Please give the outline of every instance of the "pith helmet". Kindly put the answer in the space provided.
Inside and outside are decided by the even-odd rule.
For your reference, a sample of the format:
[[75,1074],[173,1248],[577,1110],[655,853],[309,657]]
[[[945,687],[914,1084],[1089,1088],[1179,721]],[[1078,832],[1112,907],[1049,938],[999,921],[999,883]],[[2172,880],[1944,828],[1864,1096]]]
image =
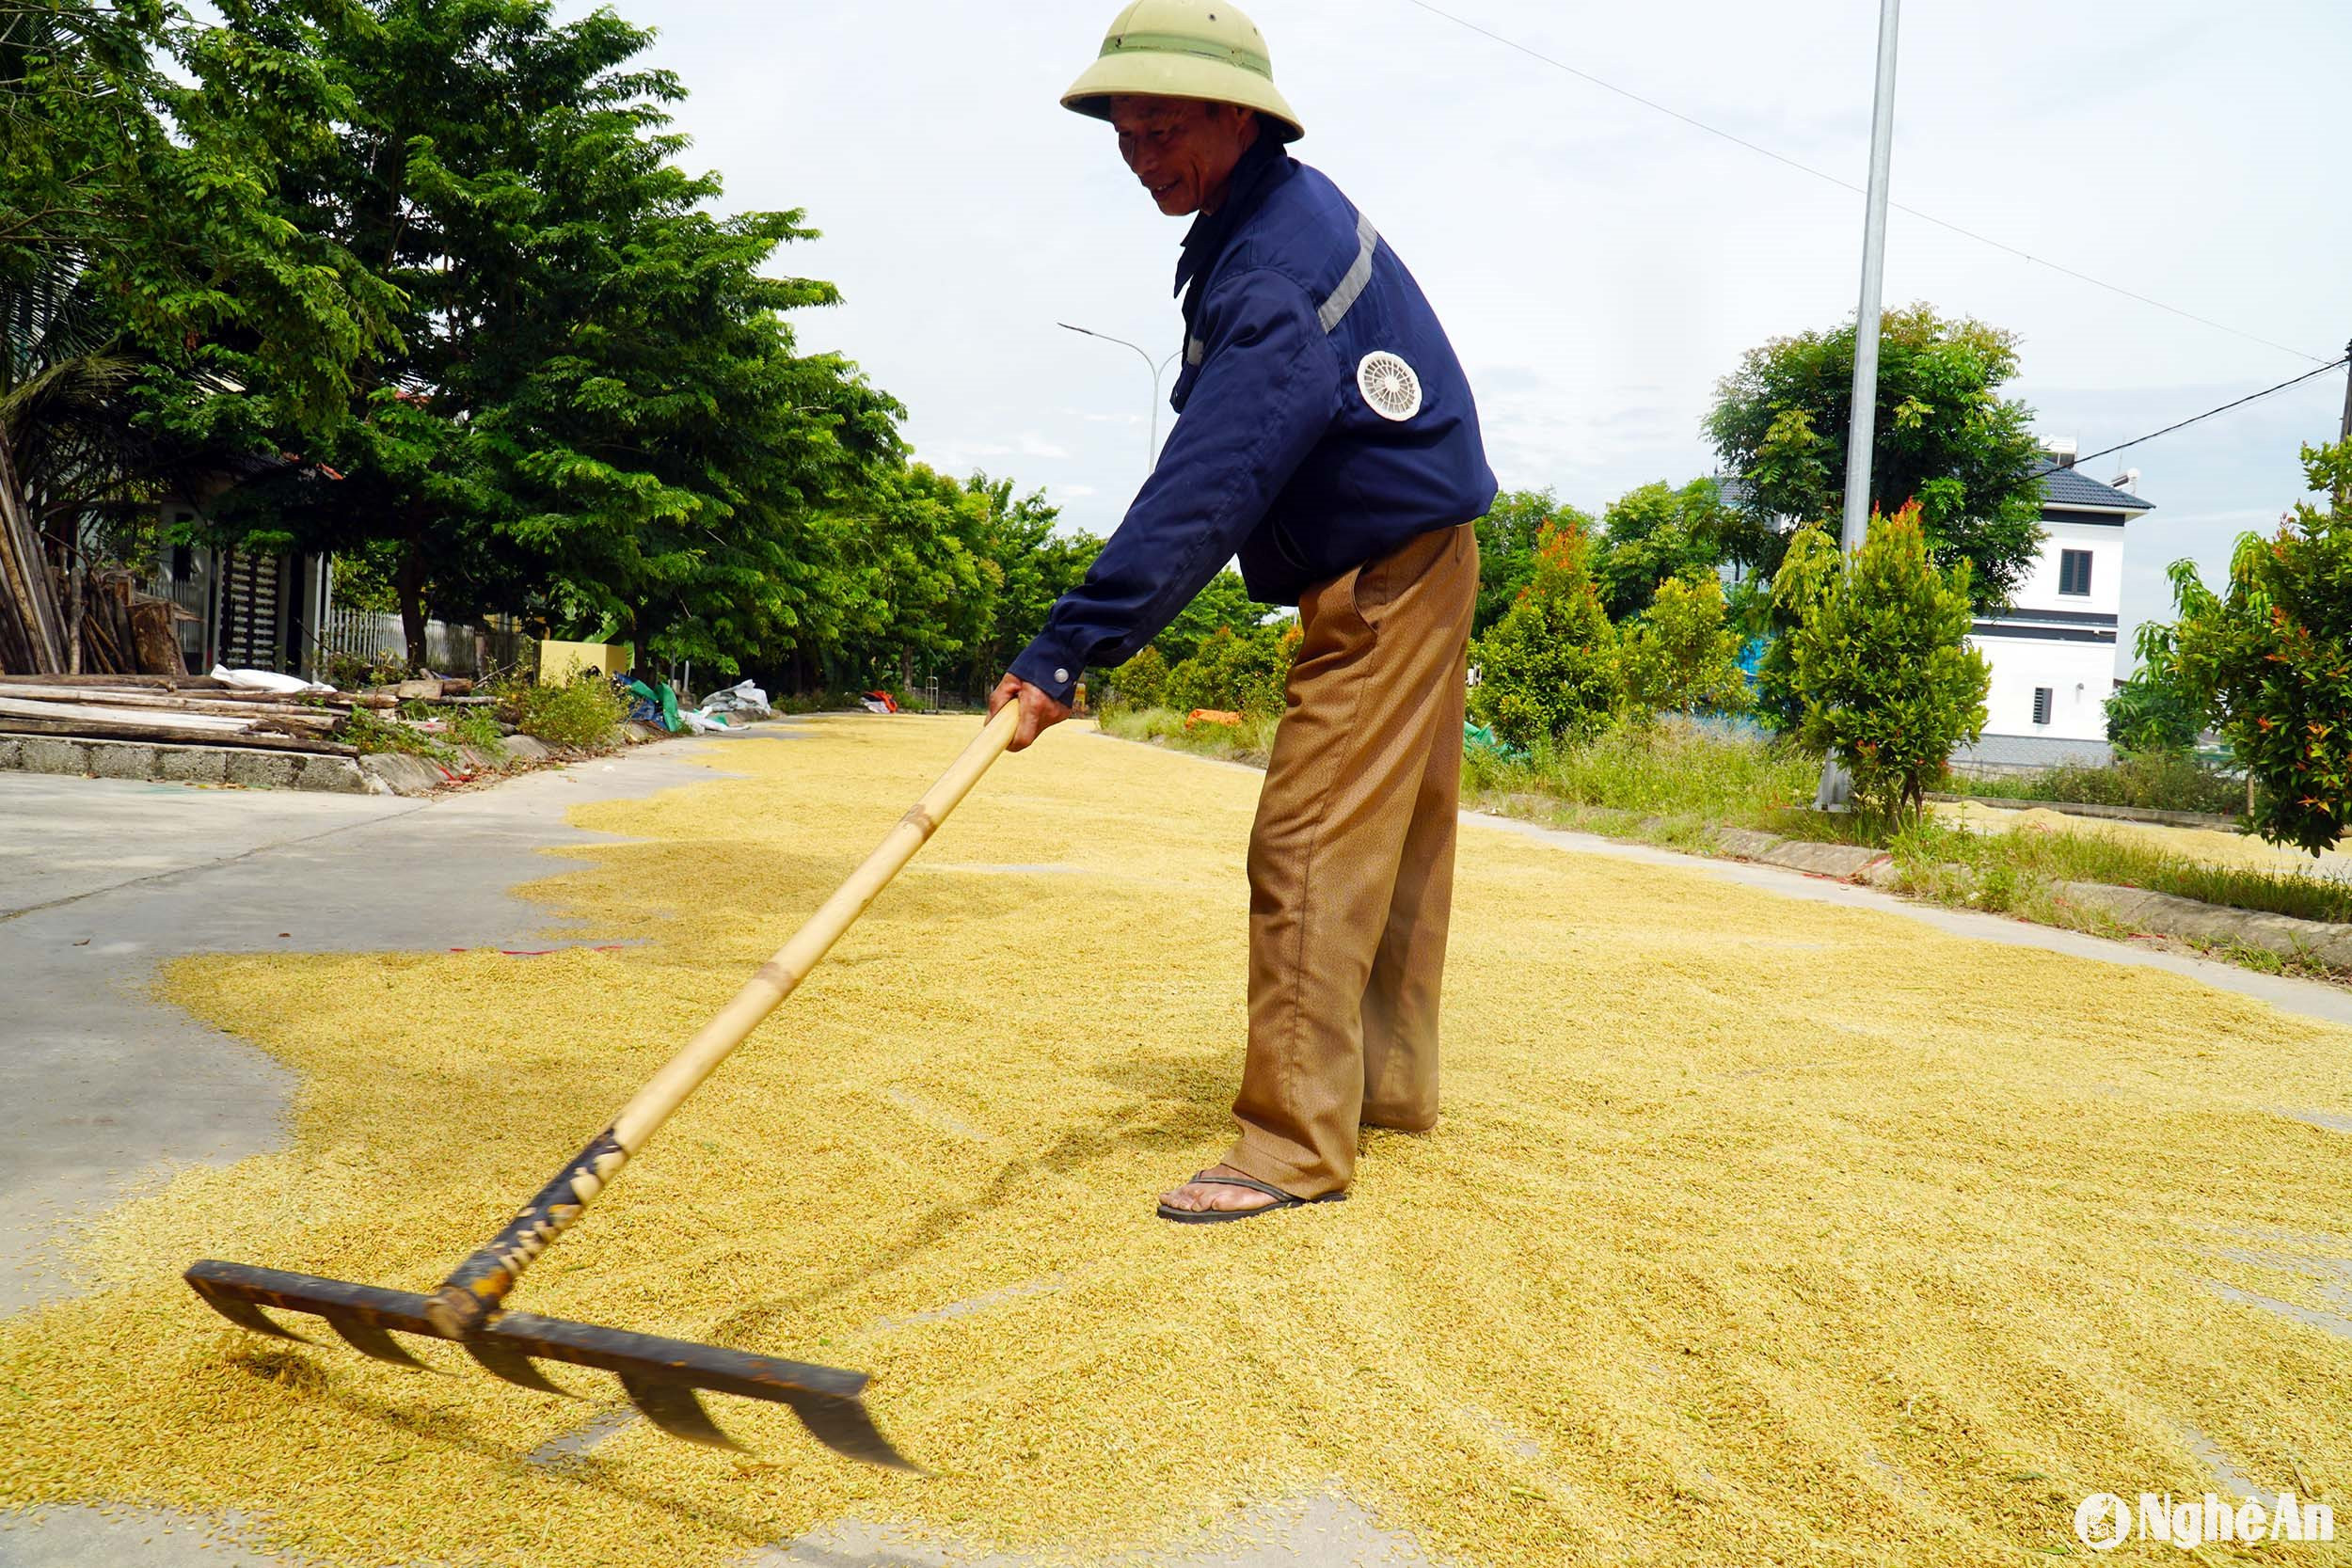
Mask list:
[[1113,94],[1156,95],[1239,104],[1258,111],[1281,141],[1295,140],[1305,134],[1301,122],[1273,84],[1269,51],[1256,25],[1229,0],[1136,0],[1113,18],[1097,59],[1060,98],[1063,105],[1084,115],[1107,119]]

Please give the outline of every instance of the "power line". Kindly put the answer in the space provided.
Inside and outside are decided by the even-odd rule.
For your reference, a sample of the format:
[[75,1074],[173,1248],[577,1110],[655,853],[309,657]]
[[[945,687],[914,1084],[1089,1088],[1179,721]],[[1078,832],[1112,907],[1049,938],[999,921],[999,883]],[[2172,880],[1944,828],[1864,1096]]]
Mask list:
[[2287,381],[2250,394],[2144,436],[2089,454],[2076,460],[2077,465],[2140,444],[2344,367],[2352,361],[2352,356],[2347,356]]
[[[1408,0],[1415,7],[1611,93],[1807,175],[1856,194],[1867,194],[1865,187],[1615,85],[1425,0]],[[1893,207],[1928,223],[2034,264],[2186,320],[2315,363],[2319,356],[2195,313],[2035,255],[2018,247],[1898,201],[1889,203]]]

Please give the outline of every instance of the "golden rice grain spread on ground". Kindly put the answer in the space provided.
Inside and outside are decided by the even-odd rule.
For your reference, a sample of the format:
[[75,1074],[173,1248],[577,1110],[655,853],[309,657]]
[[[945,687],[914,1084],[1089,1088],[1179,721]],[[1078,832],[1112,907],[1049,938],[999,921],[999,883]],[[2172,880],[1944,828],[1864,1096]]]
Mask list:
[[223,1168],[192,1169],[109,1217],[91,1241],[91,1294],[0,1323],[0,1503],[109,1499],[243,1514],[275,1543],[340,1561],[606,1567],[720,1563],[846,1515],[977,1545],[1084,1557],[1213,1529],[1241,1505],[1337,1486],[1438,1554],[1473,1564],[2010,1563],[2064,1546],[2085,1493],[2208,1490],[2195,1433],[2256,1480],[2344,1501],[2352,1491],[2352,1341],[2336,1336],[2352,1223],[2352,1136],[2282,1113],[2352,1114],[2352,1034],[2167,974],[1944,936],[1906,919],[1731,888],[1701,872],[1565,853],[1502,832],[1465,832],[1448,986],[1446,1116],[1434,1136],[1372,1135],[1353,1202],[1224,1227],[1168,1227],[1152,1196],[1221,1150],[1244,1028],[1245,848],[1254,776],[1068,728],[999,765],[864,921],[519,1288],[518,1307],[872,1370],[877,1417],[930,1480],[853,1466],[815,1446],[782,1411],[714,1401],[764,1463],[684,1447],[635,1423],[571,1457],[525,1461],[618,1402],[610,1379],[557,1368],[591,1404],[262,1341],[222,1326],[175,1277],[201,1255],[421,1290],[498,1225],[843,877],[974,732],[971,721],[842,718],[715,752],[733,777],[575,812],[579,826],[635,836],[582,849],[531,895],[612,952],[201,958],[168,971],[169,998],[300,1073],[291,1147]]

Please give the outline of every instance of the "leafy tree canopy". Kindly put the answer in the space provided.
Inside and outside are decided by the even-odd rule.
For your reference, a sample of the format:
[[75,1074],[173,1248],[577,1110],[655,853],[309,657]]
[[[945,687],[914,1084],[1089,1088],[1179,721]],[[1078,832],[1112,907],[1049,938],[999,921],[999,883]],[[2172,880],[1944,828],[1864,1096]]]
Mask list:
[[[1871,474],[1872,508],[1889,514],[1915,499],[1932,557],[1944,568],[1968,563],[1973,605],[1980,612],[2006,603],[2036,558],[2041,539],[2040,451],[2029,428],[2032,412],[2023,402],[1998,395],[2019,369],[2015,337],[1978,321],[1944,318],[1920,303],[1883,316]],[[1771,573],[1787,545],[1781,519],[1834,523],[1842,511],[1856,329],[1849,325],[1779,339],[1752,351],[1723,383],[1704,425],[1727,470],[1741,482],[1737,557]]]
[[1551,489],[1501,492],[1487,515],[1476,521],[1475,531],[1480,552],[1480,589],[1473,619],[1473,633],[1483,633],[1502,617],[1535,573],[1538,540],[1546,524],[1558,517],[1589,534],[1595,519],[1574,507],[1559,502]]
[[1640,486],[1610,504],[1600,522],[1606,537],[1597,554],[1596,574],[1605,608],[1613,619],[1621,621],[1644,611],[1660,585],[1676,577],[1707,573],[1725,560],[1740,522],[1724,503],[1718,482],[1701,477],[1677,490],[1661,482]]
[[1170,667],[1193,657],[1216,631],[1227,628],[1242,634],[1261,626],[1277,607],[1250,599],[1238,573],[1229,569],[1220,571],[1153,641]]
[[2234,551],[2227,594],[2216,594],[2199,580],[2192,562],[2178,562],[2170,571],[2180,610],[2176,632],[2178,671],[2190,689],[2210,701],[2231,747],[2257,782],[2249,825],[2265,839],[2320,854],[2337,845],[2352,826],[2352,440],[2301,451],[2310,486],[2335,497],[2328,511],[2302,502],[2273,538],[2245,534]]

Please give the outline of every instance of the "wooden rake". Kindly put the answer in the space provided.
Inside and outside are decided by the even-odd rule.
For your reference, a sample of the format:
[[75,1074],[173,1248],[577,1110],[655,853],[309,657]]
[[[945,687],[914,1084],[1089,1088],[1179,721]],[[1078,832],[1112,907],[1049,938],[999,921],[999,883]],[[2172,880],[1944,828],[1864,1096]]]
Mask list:
[[569,1227],[698,1086],[800,983],[930,835],[1009,744],[1018,720],[1018,704],[1008,704],[813,916],[742,988],[489,1243],[464,1259],[430,1295],[209,1259],[196,1262],[183,1276],[205,1302],[241,1327],[279,1338],[306,1339],[275,1321],[262,1307],[314,1314],[355,1349],[380,1360],[421,1370],[425,1365],[392,1338],[395,1331],[455,1341],[487,1371],[528,1389],[564,1395],[534,1365],[541,1358],[615,1371],[629,1398],[658,1428],[686,1440],[736,1449],[701,1403],[701,1391],[719,1392],[787,1404],[818,1441],[851,1459],[918,1471],[880,1432],[864,1402],[866,1373],[503,1309],[501,1305],[526,1268]]

